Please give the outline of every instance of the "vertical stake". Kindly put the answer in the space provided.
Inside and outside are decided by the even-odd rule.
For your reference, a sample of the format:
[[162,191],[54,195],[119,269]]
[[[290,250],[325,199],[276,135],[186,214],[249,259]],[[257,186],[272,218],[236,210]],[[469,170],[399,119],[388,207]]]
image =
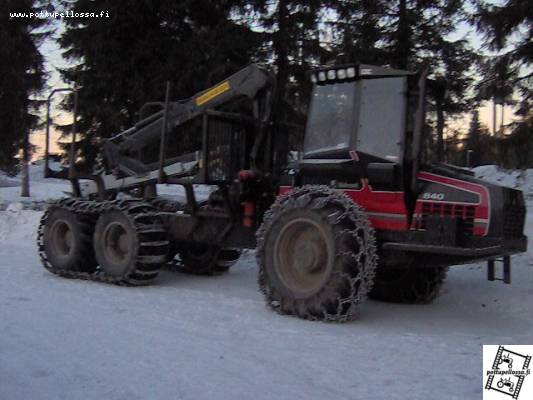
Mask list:
[[73,118],[73,122],[71,132],[71,145],[69,153],[69,174],[68,178],[71,180],[75,179],[75,162],[76,132],[78,100],[78,94],[77,90],[74,90],[74,101]]
[[170,82],[167,80],[166,85],[165,101],[161,133],[160,151],[159,158],[158,184],[164,183],[166,180],[164,169],[165,160],[167,143],[167,138],[168,112],[169,99],[170,89]]

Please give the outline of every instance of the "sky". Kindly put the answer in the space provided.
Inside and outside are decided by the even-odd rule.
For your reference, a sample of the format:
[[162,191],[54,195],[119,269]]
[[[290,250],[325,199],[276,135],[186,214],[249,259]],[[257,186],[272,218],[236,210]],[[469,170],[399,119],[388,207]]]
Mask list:
[[[50,89],[60,87],[68,86],[62,81],[57,69],[65,67],[70,64],[62,58],[61,51],[56,41],[63,30],[63,26],[59,20],[55,20],[55,32],[53,36],[48,39],[42,44],[41,49],[46,61],[46,68],[49,74],[49,79],[48,84]],[[478,33],[469,25],[462,23],[452,37],[457,39],[465,37],[469,40],[473,48],[480,49],[482,45],[482,39]],[[481,122],[492,130],[492,103],[484,103],[479,109]],[[72,116],[68,113],[60,112],[57,107],[57,103],[61,98],[61,94],[58,94],[52,108],[52,115],[56,122],[63,123],[67,123]],[[45,136],[44,131],[34,132],[31,137],[31,142],[39,147],[33,158],[41,157],[44,148]],[[469,114],[448,123],[449,127],[467,132],[470,119]],[[505,107],[504,114],[504,124],[510,123],[513,119],[513,109],[510,107]],[[58,134],[52,129],[51,151],[55,152],[59,151],[59,147],[57,146]],[[497,126],[499,126],[501,118],[501,107],[497,106]]]

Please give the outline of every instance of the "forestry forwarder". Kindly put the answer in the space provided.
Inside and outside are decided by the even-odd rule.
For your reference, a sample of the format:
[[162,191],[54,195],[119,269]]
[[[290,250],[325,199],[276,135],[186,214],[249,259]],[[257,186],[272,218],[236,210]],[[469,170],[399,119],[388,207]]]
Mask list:
[[[71,180],[73,196],[51,203],[39,226],[38,245],[43,264],[50,271],[61,276],[128,285],[150,284],[164,265],[176,258],[187,273],[210,274],[224,272],[238,259],[241,249],[256,248],[260,287],[269,305],[278,312],[315,320],[340,321],[351,319],[357,306],[369,296],[382,300],[414,303],[431,301],[438,293],[448,266],[488,260],[488,280],[495,280],[495,261],[503,261],[503,280],[510,284],[510,254],[526,251],[527,238],[523,234],[525,207],[522,192],[477,180],[470,171],[447,165],[421,165],[422,139],[425,123],[425,75],[359,64],[312,71],[313,90],[303,149],[298,160],[289,161],[288,136],[292,126],[278,122],[272,115],[274,94],[273,75],[259,65],[250,65],[219,84],[184,101],[170,102],[168,84],[165,103],[149,103],[143,108],[159,106],[161,110],[141,120],[133,127],[105,141],[99,165],[93,173],[81,173],[75,162],[76,139],[73,133],[69,167],[57,172],[50,169],[46,161],[45,176]],[[157,195],[157,183],[181,185],[187,194],[184,202],[171,201]],[[212,190],[207,199],[198,200],[194,184],[210,185]]]

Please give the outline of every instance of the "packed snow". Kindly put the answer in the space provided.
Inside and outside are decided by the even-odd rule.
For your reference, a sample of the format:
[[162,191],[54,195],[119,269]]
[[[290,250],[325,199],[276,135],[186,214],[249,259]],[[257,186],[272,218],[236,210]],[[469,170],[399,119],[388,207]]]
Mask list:
[[[38,258],[35,244],[36,228],[42,212],[29,209],[27,201],[42,201],[70,191],[64,182],[44,181],[35,175],[31,185],[32,198],[23,203],[18,195],[17,179],[1,179],[0,198],[6,205],[0,217],[0,399],[129,399],[402,399],[462,400],[482,398],[482,344],[533,344],[533,267],[527,258],[531,253],[513,256],[513,284],[487,282],[485,266],[476,264],[451,269],[441,296],[431,305],[399,305],[368,301],[362,308],[358,320],[347,324],[316,323],[278,315],[266,308],[256,283],[256,270],[253,252],[247,252],[229,273],[218,277],[195,277],[168,271],[162,272],[154,286],[129,288],[59,278],[44,270]],[[533,192],[533,172],[503,171],[490,166],[477,168],[474,172],[492,181]],[[533,218],[528,216],[527,233],[533,234]]]

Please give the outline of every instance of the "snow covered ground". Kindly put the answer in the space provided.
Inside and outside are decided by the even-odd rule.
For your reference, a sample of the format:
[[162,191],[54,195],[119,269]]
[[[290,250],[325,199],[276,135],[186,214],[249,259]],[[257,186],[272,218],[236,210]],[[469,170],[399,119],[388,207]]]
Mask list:
[[[20,203],[26,208],[30,208],[33,202],[40,203],[50,199],[58,198],[66,196],[66,193],[70,191],[70,185],[68,181],[56,179],[49,179],[45,180],[43,177],[43,162],[39,161],[34,164],[30,165],[29,171],[30,187],[30,198],[24,198],[20,196],[21,188],[21,176],[10,177],[6,176],[0,171],[0,210],[4,210],[10,204],[14,202]],[[51,163],[51,167],[57,169],[61,167],[56,163]]]
[[[396,305],[371,301],[365,304],[358,320],[348,324],[313,323],[275,314],[267,309],[257,288],[254,255],[248,252],[228,274],[217,277],[196,277],[163,271],[154,287],[128,288],[59,278],[45,271],[38,260],[35,244],[35,232],[41,212],[26,210],[12,193],[13,187],[0,188],[0,199],[10,203],[0,214],[0,399],[129,399],[402,399],[462,400],[482,398],[482,344],[533,344],[533,279],[532,252],[513,257],[513,285],[487,282],[483,265],[452,268],[442,294],[433,304],[420,306]],[[522,179],[516,173],[497,172],[490,167],[480,167],[475,171],[491,180],[524,187],[528,193],[533,186],[533,173]],[[35,200],[40,200],[69,189],[54,187],[64,182],[50,184],[37,181],[32,186]],[[533,235],[533,216],[529,214],[526,231]]]

